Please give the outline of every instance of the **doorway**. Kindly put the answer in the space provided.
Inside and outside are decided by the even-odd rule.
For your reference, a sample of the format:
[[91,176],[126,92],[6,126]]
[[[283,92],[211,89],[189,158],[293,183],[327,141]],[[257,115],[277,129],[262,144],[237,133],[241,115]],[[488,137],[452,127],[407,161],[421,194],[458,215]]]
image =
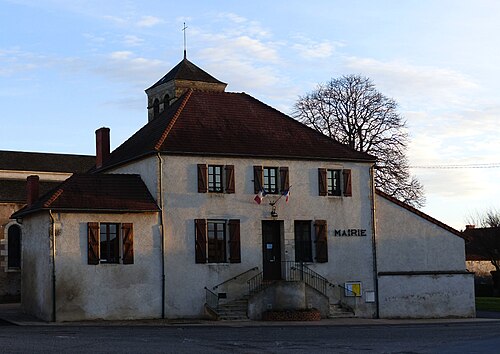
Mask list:
[[262,221],[262,235],[263,257],[263,280],[279,280],[282,278],[281,273],[281,231],[283,228],[283,221]]

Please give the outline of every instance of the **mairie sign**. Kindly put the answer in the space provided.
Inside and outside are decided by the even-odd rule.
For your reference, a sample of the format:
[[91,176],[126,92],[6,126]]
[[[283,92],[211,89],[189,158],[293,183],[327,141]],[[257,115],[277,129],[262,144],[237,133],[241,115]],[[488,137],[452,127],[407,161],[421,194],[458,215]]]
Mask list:
[[335,229],[334,231],[334,235],[332,236],[339,237],[348,237],[367,236],[367,230],[365,229]]

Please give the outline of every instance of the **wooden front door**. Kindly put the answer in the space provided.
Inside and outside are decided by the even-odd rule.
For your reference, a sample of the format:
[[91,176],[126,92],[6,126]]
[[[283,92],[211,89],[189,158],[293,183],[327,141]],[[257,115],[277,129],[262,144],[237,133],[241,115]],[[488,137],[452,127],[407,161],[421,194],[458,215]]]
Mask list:
[[262,221],[262,235],[263,257],[263,280],[277,280],[281,279],[281,229],[282,221]]

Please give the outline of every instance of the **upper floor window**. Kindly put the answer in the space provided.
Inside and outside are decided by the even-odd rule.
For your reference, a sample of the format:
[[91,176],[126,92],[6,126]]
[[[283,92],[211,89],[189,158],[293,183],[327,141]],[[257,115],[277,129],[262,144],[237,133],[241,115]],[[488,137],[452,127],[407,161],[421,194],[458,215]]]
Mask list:
[[270,167],[254,166],[254,192],[257,194],[263,190],[266,194],[277,194],[286,192],[289,188],[289,172],[288,167]]
[[223,192],[222,175],[223,166],[219,165],[208,165],[208,192],[214,192],[221,193]]
[[129,223],[105,223],[89,222],[87,226],[88,234],[88,264],[111,263],[118,263],[129,264],[134,264],[133,237],[133,224]]
[[213,193],[235,193],[235,178],[234,165],[215,165],[197,164],[198,186],[198,193],[205,193],[210,192]]
[[352,197],[351,169],[347,169],[339,170],[341,169],[334,169],[318,168],[318,176],[319,196],[339,196]]

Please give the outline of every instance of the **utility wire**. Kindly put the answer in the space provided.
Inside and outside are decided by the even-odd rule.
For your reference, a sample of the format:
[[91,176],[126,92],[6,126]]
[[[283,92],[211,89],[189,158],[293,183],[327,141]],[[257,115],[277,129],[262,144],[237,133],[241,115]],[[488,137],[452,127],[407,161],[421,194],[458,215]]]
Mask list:
[[410,168],[417,169],[475,169],[496,168],[500,168],[500,163],[485,163],[483,164],[464,164],[442,165],[417,165],[409,166]]

